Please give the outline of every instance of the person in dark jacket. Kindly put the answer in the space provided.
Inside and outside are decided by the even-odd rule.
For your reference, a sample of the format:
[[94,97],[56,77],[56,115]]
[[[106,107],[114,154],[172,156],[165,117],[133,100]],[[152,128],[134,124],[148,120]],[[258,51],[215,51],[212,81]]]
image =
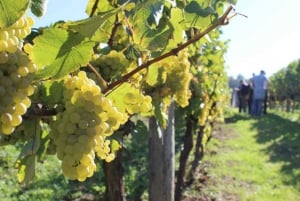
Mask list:
[[249,96],[250,90],[250,86],[243,80],[241,80],[240,83],[238,92],[239,104],[239,112],[246,112],[246,110],[248,103]]

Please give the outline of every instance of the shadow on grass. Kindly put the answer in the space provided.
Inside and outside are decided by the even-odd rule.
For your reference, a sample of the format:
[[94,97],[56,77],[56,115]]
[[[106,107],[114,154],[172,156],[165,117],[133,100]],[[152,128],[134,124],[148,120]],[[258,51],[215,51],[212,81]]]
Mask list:
[[248,120],[252,118],[250,115],[243,113],[239,113],[235,114],[231,116],[226,118],[225,121],[227,123],[235,123],[242,120]]
[[297,122],[293,122],[287,119],[281,117],[275,113],[271,113],[260,118],[255,121],[252,126],[259,131],[256,137],[258,143],[267,143],[271,144],[265,149],[265,153],[269,154],[271,162],[277,162],[284,163],[281,172],[286,176],[285,179],[286,184],[296,186],[300,191],[300,124]]
[[233,124],[241,121],[250,120],[254,120],[252,124],[252,129],[258,130],[256,137],[256,142],[263,144],[269,144],[269,146],[263,151],[270,156],[270,161],[276,163],[283,163],[281,171],[284,176],[284,182],[288,185],[292,185],[300,190],[300,123],[282,117],[274,113],[270,113],[261,117],[253,117],[243,113],[237,113],[225,119],[225,122]]

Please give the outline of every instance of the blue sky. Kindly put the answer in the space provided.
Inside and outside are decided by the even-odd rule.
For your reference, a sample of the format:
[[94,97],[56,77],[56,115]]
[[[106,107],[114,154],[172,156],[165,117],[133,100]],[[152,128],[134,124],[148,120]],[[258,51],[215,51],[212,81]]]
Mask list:
[[[228,51],[225,57],[226,63],[226,70],[230,76],[236,77],[239,73],[246,78],[252,77],[252,73],[258,74],[260,70],[265,70],[268,77],[293,61],[300,58],[300,0],[238,0],[236,7],[236,11],[248,16],[247,18],[240,16],[234,17],[227,26],[222,27],[223,34],[222,38],[230,41]],[[59,20],[76,20],[86,18],[85,10],[88,0],[48,0],[48,5],[46,13],[43,17],[39,19],[35,18],[35,27],[46,26]]]
[[230,75],[235,76],[241,74],[248,78],[252,76],[252,73],[258,74],[260,70],[265,70],[267,76],[270,76],[296,59],[300,58],[300,11],[300,0],[239,0],[235,8],[237,12],[242,13],[248,16],[248,18],[237,16],[231,20],[230,24],[222,28],[223,32],[223,38],[230,40],[228,52],[227,53],[225,59],[227,63],[227,71]]

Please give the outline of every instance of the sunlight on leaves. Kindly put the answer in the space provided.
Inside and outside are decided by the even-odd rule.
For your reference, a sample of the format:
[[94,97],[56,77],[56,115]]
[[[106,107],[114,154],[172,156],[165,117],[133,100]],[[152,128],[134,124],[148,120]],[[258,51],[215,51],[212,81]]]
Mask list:
[[6,27],[11,25],[15,23],[21,16],[23,16],[27,9],[29,4],[29,0],[20,0],[16,1],[8,0],[0,0],[0,28]]
[[84,40],[84,37],[77,33],[67,31],[62,29],[56,28],[51,28],[44,30],[43,34],[34,39],[34,45],[32,49],[29,53],[32,59],[40,69],[37,75],[37,78],[48,78],[50,77],[59,78],[69,73],[74,71],[80,67],[87,65],[91,57],[93,50],[94,43],[89,41]]

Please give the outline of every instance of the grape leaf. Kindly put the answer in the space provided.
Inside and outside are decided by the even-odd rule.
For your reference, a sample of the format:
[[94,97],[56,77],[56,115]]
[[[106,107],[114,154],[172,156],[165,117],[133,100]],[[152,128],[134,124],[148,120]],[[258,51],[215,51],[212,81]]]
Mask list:
[[44,83],[41,89],[41,97],[40,97],[44,104],[49,105],[53,105],[59,103],[63,100],[63,83],[61,82],[56,82],[58,81],[52,82],[53,81],[49,81]]
[[114,106],[116,106],[120,112],[124,113],[126,110],[126,106],[122,98],[119,97],[122,97],[128,92],[132,91],[133,88],[132,87],[129,83],[124,83],[112,91],[111,93],[106,97],[110,99],[114,102]]
[[89,41],[84,39],[84,37],[77,33],[73,32],[69,32],[65,30],[58,28],[48,28],[44,30],[43,34],[39,36],[34,39],[34,45],[32,49],[29,53],[32,60],[38,66],[39,70],[35,78],[44,79],[51,77],[59,78],[69,73],[74,71],[80,67],[87,65],[92,55],[93,51],[94,42]]
[[29,5],[29,0],[20,0],[16,1],[8,0],[0,0],[0,29],[6,27],[7,27],[13,24],[22,16],[23,16],[27,9]]
[[[155,33],[160,34],[163,30],[164,32],[163,27],[158,31],[154,29],[153,28],[157,26],[157,21],[159,21],[159,13],[161,13],[162,12],[161,7],[164,3],[159,1],[155,1],[151,0],[153,1],[145,1],[138,6],[134,11],[134,15],[132,17],[134,33],[133,38],[134,36],[134,41],[135,41],[139,43],[143,43],[142,47],[146,48],[151,40],[149,37],[153,37]],[[163,47],[163,45],[160,46]]]
[[81,20],[67,23],[65,25],[71,29],[72,29],[78,32],[82,35],[89,38],[92,38],[99,28],[100,28],[105,24],[107,20],[116,14],[116,13],[128,8],[129,7],[127,6],[132,7],[133,3],[129,3],[127,2],[115,9],[112,9],[104,12],[96,16],[91,17],[86,19]]
[[40,121],[33,119],[35,120],[30,120],[24,121],[23,125],[24,127],[24,135],[27,136],[34,136],[34,137],[28,140],[23,147],[21,152],[19,156],[19,159],[21,159],[33,154],[36,154],[37,150],[39,149],[40,143],[41,128],[39,122]]
[[171,16],[170,21],[173,27],[173,38],[177,44],[181,42],[183,38],[183,33],[184,35],[183,29],[181,25],[182,22],[184,21],[183,16],[182,10],[178,8],[172,8],[171,11]]
[[30,155],[26,157],[17,162],[17,166],[18,170],[17,177],[19,182],[22,183],[28,184],[29,182],[29,181],[33,180],[33,179],[35,175],[35,165],[36,161],[35,159],[35,155]]
[[48,0],[32,0],[31,3],[31,11],[35,16],[40,17],[44,15],[46,11],[48,2]]
[[169,40],[173,30],[166,28],[163,30],[152,30],[146,33],[144,38],[142,41],[142,45],[152,52],[152,54],[155,52],[161,52],[165,47],[168,43]]
[[213,20],[216,19],[217,15],[216,11],[215,11],[212,7],[208,6],[204,8],[196,1],[191,1],[185,8],[185,22],[188,28],[189,27],[194,27],[199,29],[203,29],[205,28],[212,23]]
[[116,12],[116,8],[115,10],[112,10],[101,15],[96,16],[82,20],[77,21],[73,22],[66,23],[66,26],[78,32],[82,35],[89,38],[93,38],[92,37],[96,32],[106,21],[108,19],[113,16]]
[[[93,12],[95,12],[93,16],[99,12],[105,12],[113,9],[113,8],[110,3],[109,1],[98,1],[96,6],[96,10]],[[89,0],[88,5],[87,3],[86,13],[90,16],[91,16],[91,12],[93,11],[95,4],[97,0]]]
[[112,139],[111,142],[111,152],[114,153],[120,149],[121,147],[120,143],[118,143],[120,142],[115,139]]

